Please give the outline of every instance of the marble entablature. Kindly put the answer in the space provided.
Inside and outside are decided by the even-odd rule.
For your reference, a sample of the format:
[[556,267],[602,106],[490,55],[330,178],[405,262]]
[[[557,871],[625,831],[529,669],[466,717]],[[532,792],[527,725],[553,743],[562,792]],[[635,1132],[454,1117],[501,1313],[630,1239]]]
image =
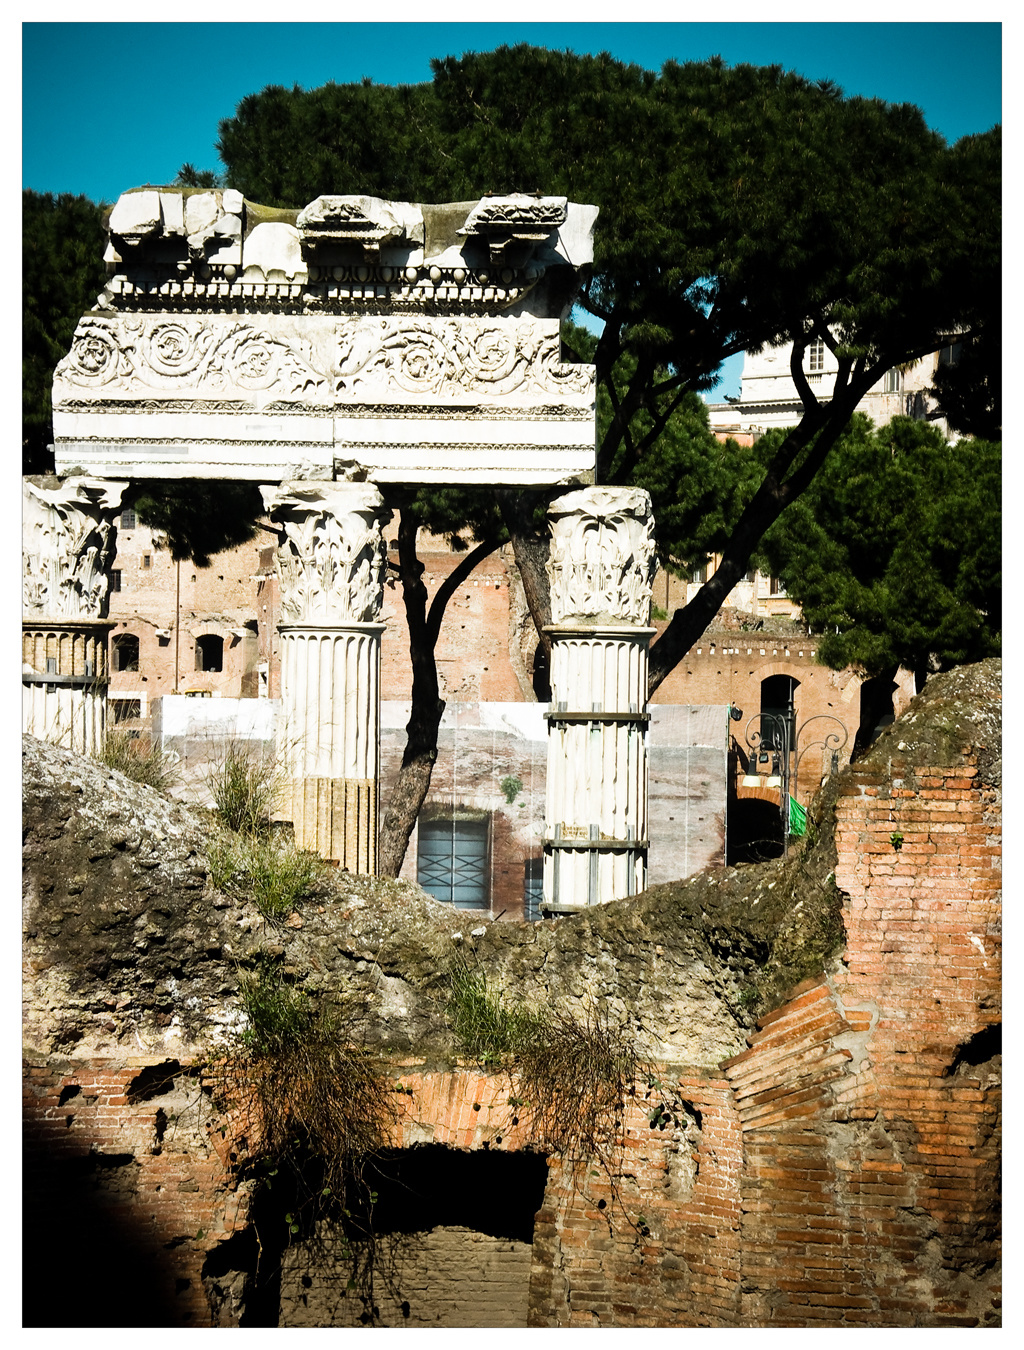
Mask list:
[[594,209],[554,197],[513,196],[434,206],[387,202],[367,196],[321,197],[298,212],[273,211],[245,201],[232,190],[146,189],[122,195],[109,215],[108,286],[77,329],[71,350],[56,370],[53,392],[56,470],[126,478],[219,477],[262,481],[309,478],[572,486],[591,481],[595,441],[593,368],[561,361],[559,320],[591,262]]

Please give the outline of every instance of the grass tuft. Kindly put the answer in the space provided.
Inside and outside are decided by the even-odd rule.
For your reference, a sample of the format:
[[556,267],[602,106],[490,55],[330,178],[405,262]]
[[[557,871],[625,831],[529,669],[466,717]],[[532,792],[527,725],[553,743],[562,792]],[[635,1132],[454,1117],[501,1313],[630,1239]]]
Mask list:
[[274,752],[235,741],[229,741],[218,762],[208,770],[207,781],[214,803],[214,810],[228,829],[249,836],[267,835],[270,828],[271,814],[280,786],[280,771]]
[[470,969],[464,962],[456,962],[451,969],[447,1013],[450,1026],[463,1053],[486,1065],[498,1065],[517,1055],[542,1032],[542,1020],[539,1015],[527,1009],[508,1007],[497,993],[489,989],[483,975]]
[[264,917],[272,920],[287,917],[299,901],[312,895],[325,878],[327,866],[319,856],[299,848],[293,843],[278,844],[271,839],[250,839],[242,842],[238,854],[238,865],[253,901]]
[[213,835],[206,849],[212,883],[220,890],[231,888],[249,896],[264,918],[273,922],[286,918],[300,901],[314,895],[327,879],[329,867],[319,856],[299,848],[292,841],[280,843],[272,837],[249,837],[221,833]]
[[177,767],[173,761],[157,747],[125,730],[111,730],[106,731],[103,746],[95,756],[98,762],[123,774],[132,781],[152,788],[166,794],[179,783],[180,777]]

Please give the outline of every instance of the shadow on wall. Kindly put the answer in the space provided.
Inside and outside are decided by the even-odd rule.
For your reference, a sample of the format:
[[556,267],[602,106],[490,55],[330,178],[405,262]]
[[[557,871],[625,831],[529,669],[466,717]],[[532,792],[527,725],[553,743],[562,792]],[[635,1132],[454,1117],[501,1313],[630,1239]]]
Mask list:
[[31,1328],[60,1327],[180,1327],[188,1324],[190,1314],[176,1303],[176,1297],[188,1291],[189,1281],[173,1282],[167,1264],[146,1251],[145,1236],[125,1215],[125,1199],[133,1194],[139,1166],[131,1154],[91,1154],[75,1157],[55,1158],[51,1139],[29,1125],[24,1136],[23,1194],[33,1200],[25,1205],[23,1224],[23,1326]]

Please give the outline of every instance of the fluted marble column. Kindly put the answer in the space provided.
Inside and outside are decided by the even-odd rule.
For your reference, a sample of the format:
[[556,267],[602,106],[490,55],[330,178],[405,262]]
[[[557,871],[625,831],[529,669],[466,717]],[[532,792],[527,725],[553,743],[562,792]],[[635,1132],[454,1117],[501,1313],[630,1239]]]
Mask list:
[[115,552],[114,519],[127,483],[80,477],[60,479],[41,476],[23,479],[23,731],[84,754],[93,754],[103,745],[108,677],[107,656],[108,636],[112,625],[107,618],[111,567]]
[[284,535],[277,554],[281,585],[282,691],[284,710],[283,751],[288,787],[285,809],[290,809],[298,844],[354,872],[372,874],[376,871],[378,821],[380,646],[385,554],[381,529],[390,517],[377,488],[371,484],[297,482],[262,488],[266,508]]
[[556,913],[638,893],[646,884],[648,771],[647,760],[647,690],[650,602],[656,562],[650,497],[642,490],[595,487],[565,494],[548,508],[553,547],[548,565],[553,623],[548,630],[552,640],[544,870],[544,907]]

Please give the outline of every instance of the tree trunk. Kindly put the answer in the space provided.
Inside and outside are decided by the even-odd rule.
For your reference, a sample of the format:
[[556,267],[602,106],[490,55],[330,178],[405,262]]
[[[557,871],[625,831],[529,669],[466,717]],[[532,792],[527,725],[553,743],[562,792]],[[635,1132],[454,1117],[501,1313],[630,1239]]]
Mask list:
[[719,567],[685,608],[676,611],[664,633],[650,649],[648,698],[700,638],[748,567],[750,558],[766,530],[778,519],[784,509],[804,490],[849,421],[856,406],[874,378],[874,370],[834,396],[832,402],[806,415],[780,446],[760,486],[742,512],[723,553]]
[[399,773],[390,795],[382,823],[378,846],[378,876],[394,878],[399,875],[413,829],[429,789],[437,753],[438,727],[446,705],[440,697],[435,656],[436,643],[446,603],[477,564],[498,546],[497,539],[487,539],[468,552],[439,589],[427,611],[428,591],[422,579],[424,568],[416,554],[417,521],[413,513],[402,511],[398,535],[398,564],[408,624],[413,681],[410,719],[407,725],[407,741]]
[[[496,494],[504,525],[508,533],[529,610],[537,631],[542,657],[538,663],[545,673],[550,667],[551,641],[544,628],[551,623],[550,587],[546,567],[549,556],[549,539],[535,530],[532,518],[537,496],[515,491],[501,491]],[[550,700],[550,685],[546,677],[534,685],[538,701]]]

